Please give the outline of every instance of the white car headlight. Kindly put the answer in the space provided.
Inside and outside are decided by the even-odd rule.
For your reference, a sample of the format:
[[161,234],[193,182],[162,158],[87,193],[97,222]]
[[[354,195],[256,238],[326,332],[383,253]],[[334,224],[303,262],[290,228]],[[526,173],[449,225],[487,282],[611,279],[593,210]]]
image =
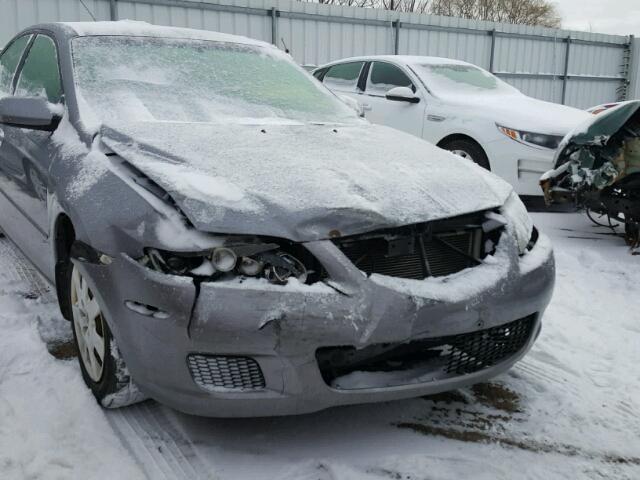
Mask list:
[[563,138],[561,135],[554,135],[539,133],[518,130],[496,124],[500,132],[501,132],[510,138],[516,141],[530,146],[547,148],[548,149],[555,150],[559,145]]
[[501,212],[506,219],[508,223],[512,228],[513,233],[514,233],[520,254],[524,254],[527,250],[527,246],[532,239],[533,230],[534,230],[533,222],[524,205],[516,193],[512,192],[502,207]]

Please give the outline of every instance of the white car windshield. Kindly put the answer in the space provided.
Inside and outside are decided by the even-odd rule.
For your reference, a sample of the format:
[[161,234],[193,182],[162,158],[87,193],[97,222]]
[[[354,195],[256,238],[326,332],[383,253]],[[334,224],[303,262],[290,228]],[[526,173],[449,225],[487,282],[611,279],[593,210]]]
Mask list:
[[418,74],[423,80],[429,89],[436,95],[459,94],[510,94],[519,93],[519,91],[485,70],[472,65],[460,64],[446,64],[423,64],[415,65]]
[[81,109],[87,105],[102,122],[122,120],[257,124],[270,123],[349,123],[358,121],[356,114],[299,67],[284,53],[259,46],[201,40],[111,36],[76,37],[72,43],[75,80]]

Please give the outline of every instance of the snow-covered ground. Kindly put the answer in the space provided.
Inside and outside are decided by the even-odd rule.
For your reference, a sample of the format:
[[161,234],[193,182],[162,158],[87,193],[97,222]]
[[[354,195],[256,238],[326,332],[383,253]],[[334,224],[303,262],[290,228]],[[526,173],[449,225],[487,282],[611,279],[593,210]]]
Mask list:
[[374,405],[344,407],[298,417],[259,419],[207,419],[187,416],[152,402],[117,411],[101,411],[83,384],[70,345],[70,326],[61,319],[51,291],[27,265],[7,240],[0,240],[0,479],[47,478],[80,479],[125,478],[167,478],[347,480],[490,479],[640,479],[640,256],[632,256],[622,241],[605,228],[594,227],[582,214],[534,214],[535,223],[553,238],[557,262],[557,282],[554,297],[546,315],[542,333],[531,353],[509,372],[488,383],[432,397]]

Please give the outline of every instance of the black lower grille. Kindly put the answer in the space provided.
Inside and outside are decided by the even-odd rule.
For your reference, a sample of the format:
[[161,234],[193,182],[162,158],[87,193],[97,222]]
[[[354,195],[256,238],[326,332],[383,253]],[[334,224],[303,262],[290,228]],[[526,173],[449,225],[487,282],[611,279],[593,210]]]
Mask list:
[[334,242],[353,264],[368,275],[377,274],[410,279],[421,279],[449,275],[478,264],[485,253],[482,248],[483,242],[483,235],[481,227],[482,219],[476,215],[408,227],[349,238],[337,239]]
[[408,371],[416,370],[418,378],[428,371],[430,379],[435,380],[472,373],[494,366],[522,350],[527,345],[536,324],[536,314],[506,324],[479,331],[451,336],[423,339],[400,344],[377,344],[357,350],[353,347],[326,347],[317,350],[316,357],[322,375],[326,383],[330,385],[338,378],[354,372],[374,372],[378,373]]
[[496,364],[521,350],[526,344],[531,334],[532,329],[535,323],[535,315],[503,325],[481,331],[458,335],[450,338],[447,342],[450,346],[446,368],[447,373],[463,374],[472,373]]
[[265,382],[262,371],[256,361],[248,357],[243,357],[216,355],[191,354],[186,358],[194,382],[204,389],[213,391],[220,390],[259,390],[265,388]]

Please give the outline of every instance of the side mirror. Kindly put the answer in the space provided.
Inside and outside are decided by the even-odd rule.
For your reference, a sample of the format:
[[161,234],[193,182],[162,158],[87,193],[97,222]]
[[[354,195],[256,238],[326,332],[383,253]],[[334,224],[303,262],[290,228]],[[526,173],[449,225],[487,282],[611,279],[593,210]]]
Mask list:
[[55,106],[49,103],[46,99],[39,97],[9,97],[0,98],[0,124],[14,127],[45,131],[54,131],[57,127],[60,121],[61,116],[55,113]]
[[385,96],[387,100],[395,101],[399,101],[411,103],[420,103],[420,98],[413,92],[411,88],[407,87],[395,87],[386,92]]

